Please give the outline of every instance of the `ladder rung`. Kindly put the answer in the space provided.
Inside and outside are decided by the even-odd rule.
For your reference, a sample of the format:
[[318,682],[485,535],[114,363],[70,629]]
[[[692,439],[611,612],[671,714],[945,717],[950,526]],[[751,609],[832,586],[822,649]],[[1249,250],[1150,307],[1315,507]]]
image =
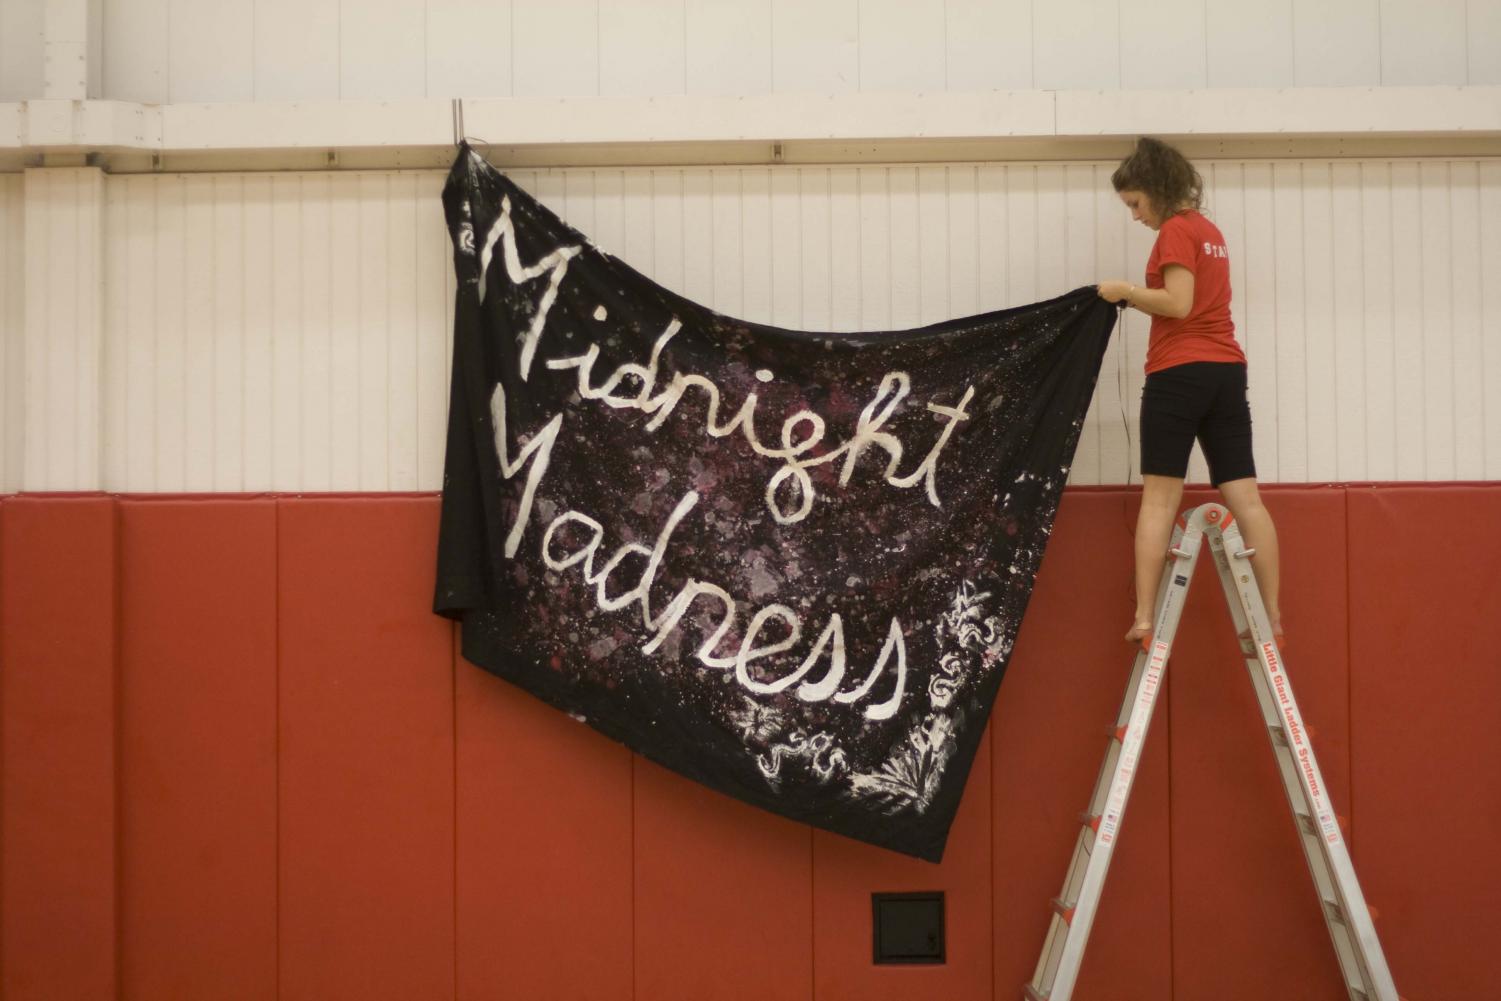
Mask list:
[[1234,554],[1236,559],[1245,559],[1254,555],[1256,551],[1254,548],[1247,548]]
[[1317,829],[1312,818],[1308,814],[1297,812],[1296,815],[1297,822],[1302,832],[1311,836],[1317,835]]
[[1060,898],[1055,897],[1050,902],[1053,911],[1060,917],[1061,917],[1066,925],[1071,925],[1076,909],[1076,905],[1069,905]]
[[1326,899],[1322,901],[1328,913],[1331,920],[1341,925],[1346,925],[1347,923],[1344,910],[1337,901]]
[[1274,742],[1280,746],[1285,747],[1290,746],[1285,729],[1279,725],[1273,725],[1268,728]]

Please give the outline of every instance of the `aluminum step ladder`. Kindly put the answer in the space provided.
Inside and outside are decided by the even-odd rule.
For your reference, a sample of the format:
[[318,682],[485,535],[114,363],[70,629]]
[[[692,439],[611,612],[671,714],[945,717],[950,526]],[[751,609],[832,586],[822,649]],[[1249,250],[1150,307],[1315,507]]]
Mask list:
[[1081,815],[1081,829],[1062,892],[1052,901],[1053,917],[1034,976],[1024,989],[1025,1001],[1070,1001],[1172,646],[1203,541],[1209,542],[1304,850],[1351,1001],[1400,1001],[1300,714],[1266,613],[1241,533],[1229,512],[1219,504],[1206,504],[1180,514],[1157,598],[1154,630],[1137,655],[1088,811]]

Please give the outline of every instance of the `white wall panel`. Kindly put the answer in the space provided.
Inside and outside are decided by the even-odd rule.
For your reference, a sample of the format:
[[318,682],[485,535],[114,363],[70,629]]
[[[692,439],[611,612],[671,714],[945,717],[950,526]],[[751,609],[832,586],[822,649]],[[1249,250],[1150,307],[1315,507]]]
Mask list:
[[[123,490],[433,490],[440,484],[453,283],[438,197],[443,175],[427,171],[120,177],[107,180],[103,416],[105,487]],[[1209,211],[1230,245],[1235,320],[1248,355],[1259,473],[1267,481],[1495,479],[1501,476],[1501,279],[1501,166],[1492,160],[1238,161],[1203,162]],[[1152,240],[1108,188],[1109,163],[992,164],[517,171],[514,178],[622,259],[669,287],[730,315],[802,329],[898,329],[1046,298],[1107,277],[1139,278]],[[1073,470],[1075,483],[1138,480],[1136,419],[1149,320],[1129,310],[1107,356]],[[41,380],[73,372],[75,344],[53,336],[44,359],[25,358]],[[45,434],[71,436],[82,430],[71,403]],[[4,355],[0,387],[15,387],[14,351]],[[14,248],[0,258],[0,276],[16,269]],[[1208,478],[1196,451],[1189,479]]]
[[14,492],[22,486],[22,462],[25,421],[24,398],[25,382],[24,331],[25,245],[24,180],[21,174],[0,174],[0,492]]
[[862,0],[859,9],[860,86],[862,91],[899,91],[924,92],[941,91],[947,88],[946,59],[945,0]]
[[254,93],[257,101],[333,100],[340,97],[340,0],[255,0],[254,51]]
[[1275,0],[1269,3],[1247,4],[1237,0],[1206,0],[1206,31],[1208,86],[1212,88],[1267,87],[1286,87],[1294,84],[1294,57],[1292,0]]
[[772,0],[771,24],[772,68],[771,90],[776,93],[803,92],[839,93],[859,91],[859,0]]
[[43,40],[45,0],[0,0],[0,101],[18,101],[41,97],[44,90]]
[[427,26],[424,0],[360,0],[357,4],[341,6],[338,64],[340,71],[340,97],[344,99],[400,99],[426,96],[426,80],[428,67]]
[[96,490],[101,475],[102,321],[105,297],[101,258],[107,237],[102,217],[106,194],[103,173],[96,168],[27,169],[23,180],[24,274],[23,291],[23,384],[22,487],[31,490]]
[[1033,75],[1035,87],[1046,90],[1073,89],[1115,90],[1121,87],[1121,9],[1117,0],[1053,0],[1034,5],[1032,27],[1034,60]]
[[1024,90],[1033,88],[1032,3],[1028,0],[947,0],[945,7],[947,42],[947,79],[949,89],[956,91],[991,90]]
[[1203,0],[1120,0],[1120,89],[1202,89],[1208,85],[1206,46],[1205,7]]
[[1466,18],[1466,32],[1468,47],[1468,83],[1472,85],[1488,85],[1501,84],[1501,0],[1468,0]]
[[1375,86],[1381,84],[1381,29],[1379,0],[1293,0],[1294,81],[1296,86]]
[[599,7],[599,87],[602,94],[629,96],[681,94],[686,92],[686,28],[684,0],[634,0],[630,3],[602,3]]
[[427,0],[426,57],[427,75],[425,96],[441,98],[510,96],[512,83],[512,0]]
[[199,102],[240,102],[254,100],[254,24],[255,6],[239,0],[172,0],[169,9],[168,77],[169,81],[169,100]]
[[[149,103],[167,103],[172,100],[169,82],[171,3],[167,0],[107,0],[102,9],[104,42],[102,47],[104,95],[108,99]],[[176,100],[192,100],[190,93],[182,92]]]
[[513,80],[511,93],[515,96],[563,96],[594,95],[600,93],[600,40],[599,5],[596,0],[512,0],[512,54]]
[[1382,46],[1382,85],[1393,86],[1449,84],[1458,85],[1466,83],[1468,78],[1466,28],[1467,15],[1466,0],[1381,0],[1380,18]]
[[[1501,4],[1494,0],[1281,0],[1261,5],[1229,0],[677,0],[360,0],[103,0],[103,96],[150,102],[411,98],[415,97],[718,94],[1005,90],[1501,84]],[[41,92],[40,0],[0,0],[0,100]]]
[[1482,280],[1479,287],[1481,300],[1480,317],[1481,352],[1483,357],[1482,424],[1480,428],[1483,477],[1489,479],[1501,477],[1501,397],[1497,394],[1501,383],[1501,284],[1495,280],[1501,273],[1501,163],[1486,160],[1478,165],[1479,237],[1479,263]]

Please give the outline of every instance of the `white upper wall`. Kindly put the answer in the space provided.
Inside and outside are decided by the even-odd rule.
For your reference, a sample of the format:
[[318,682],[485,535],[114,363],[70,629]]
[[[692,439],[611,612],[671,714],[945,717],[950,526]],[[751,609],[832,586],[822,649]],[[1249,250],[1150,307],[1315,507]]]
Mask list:
[[43,84],[42,29],[48,3],[87,3],[102,47],[102,73],[91,73],[90,97],[153,103],[534,96],[898,92],[1054,89],[1189,89],[1253,87],[1501,85],[1501,0],[1286,0],[1259,5],[1231,0],[533,0],[0,0],[0,101],[40,98]]

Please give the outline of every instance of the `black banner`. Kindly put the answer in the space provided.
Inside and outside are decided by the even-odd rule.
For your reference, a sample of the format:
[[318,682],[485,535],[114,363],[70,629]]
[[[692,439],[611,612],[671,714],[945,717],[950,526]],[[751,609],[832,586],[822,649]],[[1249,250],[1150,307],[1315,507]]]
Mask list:
[[1045,302],[902,331],[838,333],[786,330],[727,317],[662,288],[564,223],[464,145],[442,193],[459,278],[435,611],[461,620],[464,656],[656,762],[720,791],[798,821],[938,862],[1030,594],[1116,314],[1089,286]]

